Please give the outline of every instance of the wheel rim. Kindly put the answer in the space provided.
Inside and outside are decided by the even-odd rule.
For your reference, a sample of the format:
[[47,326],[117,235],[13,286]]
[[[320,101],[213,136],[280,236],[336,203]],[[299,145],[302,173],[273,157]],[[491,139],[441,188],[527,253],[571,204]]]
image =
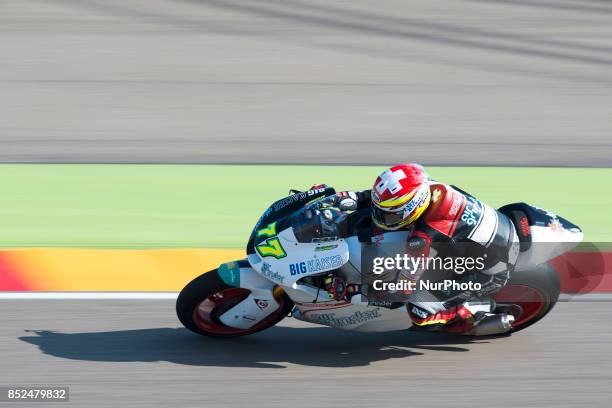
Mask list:
[[250,291],[242,288],[228,288],[214,294],[201,301],[195,308],[193,312],[193,319],[196,325],[201,329],[209,333],[220,335],[239,335],[257,331],[268,326],[270,322],[277,318],[283,313],[284,307],[284,300],[281,296],[277,301],[279,302],[279,308],[255,325],[247,329],[239,329],[230,327],[225,325],[219,320],[219,316],[239,303],[249,296]]
[[522,313],[512,324],[513,327],[517,327],[522,325],[539,316],[542,311],[545,307],[548,297],[541,291],[535,288],[523,285],[508,285],[499,292],[494,295],[494,299],[498,302],[503,303],[509,303],[519,305],[522,309]]

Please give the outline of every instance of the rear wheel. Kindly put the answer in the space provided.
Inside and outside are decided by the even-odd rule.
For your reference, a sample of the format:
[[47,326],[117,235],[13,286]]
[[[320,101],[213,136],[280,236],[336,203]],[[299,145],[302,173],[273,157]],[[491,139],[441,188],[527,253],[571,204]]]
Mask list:
[[254,326],[248,329],[237,329],[225,325],[218,319],[221,315],[249,296],[250,292],[248,289],[229,286],[221,279],[215,269],[198,277],[188,284],[179,294],[176,304],[177,315],[182,324],[188,329],[199,334],[215,337],[239,337],[257,332],[273,326],[285,317],[292,308],[292,302],[284,292],[280,291],[275,297],[280,307]]
[[544,264],[529,271],[515,271],[511,276],[509,283],[501,290],[492,296],[500,307],[506,307],[513,304],[521,307],[522,311],[512,324],[514,332],[527,328],[541,319],[552,310],[558,299],[560,292],[560,282],[557,272],[548,264]]

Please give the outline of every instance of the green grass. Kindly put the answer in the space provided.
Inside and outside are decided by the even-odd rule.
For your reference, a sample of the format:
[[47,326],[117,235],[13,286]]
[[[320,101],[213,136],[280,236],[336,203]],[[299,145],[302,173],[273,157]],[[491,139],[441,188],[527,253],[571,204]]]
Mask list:
[[[273,201],[285,195],[289,188],[304,189],[315,183],[326,182],[340,190],[368,188],[382,167],[351,166],[143,165],[54,165],[4,164],[0,167],[0,247],[40,246],[123,247],[242,247],[261,212]],[[612,241],[612,169],[532,168],[477,168],[435,167],[428,169],[434,178],[458,186],[494,206],[517,201],[525,201],[556,212],[583,227],[589,241]]]

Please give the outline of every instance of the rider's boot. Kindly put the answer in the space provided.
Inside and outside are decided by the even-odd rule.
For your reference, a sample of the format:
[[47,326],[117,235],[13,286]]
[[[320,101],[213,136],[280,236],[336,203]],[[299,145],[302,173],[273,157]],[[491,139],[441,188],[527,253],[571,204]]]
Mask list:
[[434,305],[414,304],[408,304],[408,312],[414,324],[415,330],[433,331],[444,332],[456,334],[465,334],[471,332],[482,321],[489,316],[493,315],[492,311],[495,309],[495,302],[491,299],[484,299],[480,300],[474,300],[466,302],[440,310],[431,310],[436,307]]

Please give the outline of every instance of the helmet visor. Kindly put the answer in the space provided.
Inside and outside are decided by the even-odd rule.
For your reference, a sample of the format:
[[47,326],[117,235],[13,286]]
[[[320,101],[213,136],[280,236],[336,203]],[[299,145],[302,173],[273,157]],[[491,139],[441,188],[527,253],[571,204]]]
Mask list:
[[375,222],[380,226],[384,226],[389,229],[397,229],[405,224],[404,213],[404,209],[402,208],[394,211],[392,210],[383,210],[375,205],[374,204],[371,206],[372,210],[372,216]]

